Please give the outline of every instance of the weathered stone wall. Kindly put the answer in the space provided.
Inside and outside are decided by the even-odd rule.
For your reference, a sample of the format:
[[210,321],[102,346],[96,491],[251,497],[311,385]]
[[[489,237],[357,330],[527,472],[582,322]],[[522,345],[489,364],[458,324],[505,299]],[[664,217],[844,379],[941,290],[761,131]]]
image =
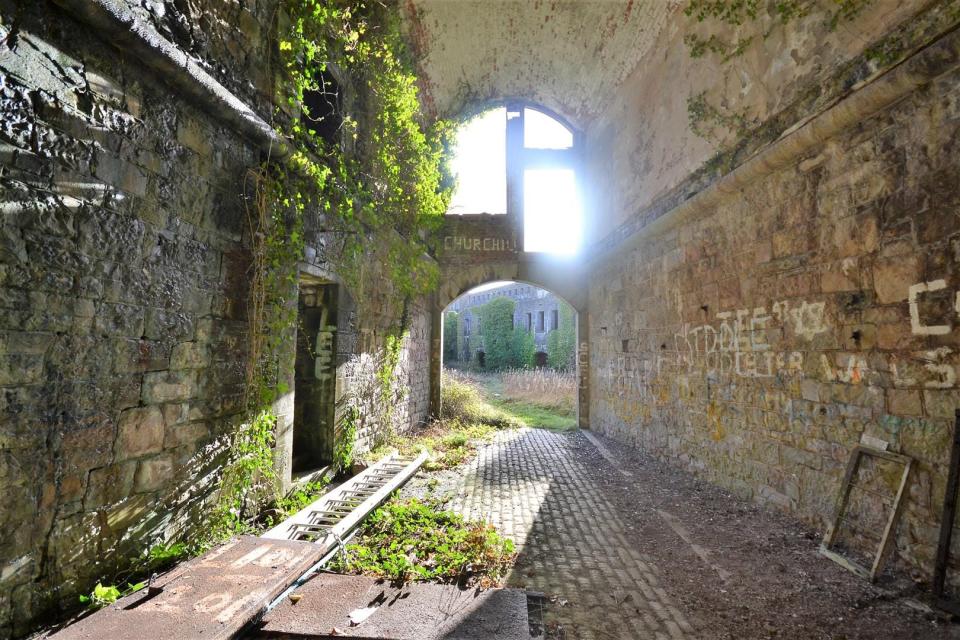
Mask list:
[[389,367],[388,351],[379,340],[374,348],[355,349],[351,354],[341,354],[338,369],[338,393],[344,405],[357,408],[360,414],[356,424],[356,452],[362,453],[385,441],[392,432],[403,433],[425,422],[430,412],[430,365],[431,331],[429,314],[420,305],[411,311],[389,387],[384,389],[382,381],[383,374]]
[[152,540],[175,535],[193,522],[210,487],[218,437],[236,424],[241,406],[247,324],[244,316],[248,259],[240,241],[243,234],[242,177],[259,159],[238,138],[192,106],[174,98],[164,85],[46,2],[15,8],[4,2],[0,71],[3,95],[2,165],[3,225],[0,237],[3,347],[0,369],[3,501],[0,511],[0,635],[23,632],[36,615],[61,602],[67,605]]
[[[890,63],[864,53],[902,25],[913,25],[904,29],[907,50],[922,44],[928,24],[931,31],[946,30],[950,22],[946,3],[927,0],[874,0],[836,27],[829,26],[836,3],[819,2],[807,16],[782,23],[746,20],[740,27],[731,27],[712,17],[701,23],[684,14],[685,2],[673,3],[651,47],[648,63],[638,64],[604,105],[604,109],[586,126],[587,178],[592,224],[584,231],[589,240],[601,240],[639,210],[679,187],[716,154],[719,145],[732,146],[737,121],[754,133],[741,146],[747,155],[792,125],[816,113]],[[740,38],[754,37],[742,55],[729,59],[709,53],[695,59],[685,39],[690,33],[734,43]],[[698,95],[728,121],[725,127],[705,113],[691,113],[690,100]],[[770,138],[756,132],[760,125],[771,127]],[[706,130],[706,137],[696,134],[694,126]]]
[[[682,223],[646,233],[633,250],[599,265],[591,275],[590,314],[591,427],[697,472],[745,496],[794,513],[822,529],[829,522],[847,458],[864,434],[878,438],[918,461],[895,544],[900,557],[926,573],[931,571],[943,498],[955,409],[959,407],[960,321],[960,169],[960,74],[953,72],[846,131],[790,166],[722,199],[719,205]],[[858,542],[865,551],[875,544],[862,537]]]
[[[241,423],[248,344],[247,291],[250,268],[244,200],[247,170],[258,166],[262,157],[247,141],[171,89],[163,79],[51,3],[0,0],[0,211],[0,484],[0,637],[21,634],[48,611],[76,606],[78,596],[160,540],[174,540],[202,528],[220,463],[224,438]],[[142,3],[145,11],[167,10],[158,27],[203,62],[208,71],[265,115],[264,95],[272,95],[266,30],[273,2],[211,2]],[[411,389],[396,400],[395,417],[405,425],[426,419],[429,321],[423,312],[411,314],[413,331],[402,356],[403,370],[396,384]],[[370,323],[372,340],[354,342],[356,359],[378,342],[384,318]],[[319,262],[319,241],[307,252],[306,262]],[[348,392],[363,393],[357,377]]]

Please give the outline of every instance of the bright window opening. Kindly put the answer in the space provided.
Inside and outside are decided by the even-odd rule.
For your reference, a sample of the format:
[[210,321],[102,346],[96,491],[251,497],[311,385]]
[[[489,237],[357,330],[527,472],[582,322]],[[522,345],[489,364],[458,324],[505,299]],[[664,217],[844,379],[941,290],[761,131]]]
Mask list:
[[577,191],[574,171],[570,169],[529,169],[524,172],[524,249],[528,252],[543,252],[569,255],[575,253],[579,247],[581,234],[581,208]]
[[[512,103],[506,107],[491,109],[466,122],[458,132],[452,166],[459,182],[447,213],[456,214],[509,214],[523,216],[523,251],[557,254],[574,254],[580,249],[582,229],[582,207],[575,169],[576,163],[575,137],[573,131],[559,120],[538,109]],[[508,211],[508,199],[511,207],[522,205],[522,211]]]
[[452,197],[448,213],[459,214],[477,214],[481,213],[502,214],[507,212],[506,169],[506,108],[497,108],[483,113],[467,122],[458,132],[451,168],[457,177],[457,187]]
[[568,149],[573,147],[573,133],[559,122],[547,115],[534,109],[526,108],[524,112],[524,147],[530,149]]

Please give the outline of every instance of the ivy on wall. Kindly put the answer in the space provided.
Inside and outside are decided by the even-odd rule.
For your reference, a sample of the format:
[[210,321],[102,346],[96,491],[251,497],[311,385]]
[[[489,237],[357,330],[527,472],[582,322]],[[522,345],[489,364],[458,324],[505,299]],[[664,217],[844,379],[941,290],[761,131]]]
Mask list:
[[[247,374],[249,420],[234,434],[220,490],[219,520],[227,531],[240,531],[279,487],[272,450],[277,419],[273,404],[288,391],[282,373],[295,330],[298,269],[309,236],[320,233],[333,240],[326,257],[351,292],[361,321],[388,322],[367,333],[380,336],[379,344],[365,346],[380,352],[380,363],[375,374],[387,423],[391,423],[396,390],[395,380],[410,301],[434,289],[440,276],[424,239],[441,224],[454,185],[446,165],[454,128],[446,121],[427,123],[421,113],[415,77],[402,39],[397,15],[379,3],[344,3],[333,0],[283,0],[277,23],[278,106],[274,122],[292,152],[283,163],[270,158],[248,177],[248,235],[252,256],[249,312],[250,348]],[[359,419],[357,408],[350,406],[341,413],[334,453],[339,468],[350,466]],[[314,98],[324,96],[333,108],[321,113]]]
[[[705,37],[694,33],[684,35],[684,42],[688,45],[691,57],[696,58],[711,54],[720,58],[723,63],[741,55],[756,41],[768,39],[775,28],[805,17],[822,9],[822,3],[815,0],[778,0],[771,2],[763,0],[690,0],[684,9],[684,14],[698,22],[730,27],[751,26],[755,33],[730,40],[711,34]],[[832,8],[826,11],[825,21],[830,30],[836,29],[841,22],[852,20],[876,0],[834,0]]]
[[[844,22],[852,21],[876,0],[835,0],[827,6],[817,0],[688,0],[683,13],[695,23],[691,28],[699,28],[700,32],[690,31],[683,36],[691,58],[713,57],[719,64],[724,65],[743,55],[752,47],[769,38],[779,28],[818,13],[822,14],[825,27],[832,31]],[[731,134],[739,140],[758,124],[748,111],[733,109],[722,103],[715,103],[708,100],[706,91],[700,91],[687,98],[688,124],[695,135],[718,145],[726,135]]]

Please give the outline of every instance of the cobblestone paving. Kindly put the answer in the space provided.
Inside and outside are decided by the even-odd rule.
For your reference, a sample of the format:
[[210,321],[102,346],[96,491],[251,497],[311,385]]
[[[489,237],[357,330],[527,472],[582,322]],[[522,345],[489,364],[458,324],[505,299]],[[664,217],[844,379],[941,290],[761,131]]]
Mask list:
[[607,639],[661,639],[698,637],[688,616],[681,612],[659,583],[660,569],[627,536],[621,520],[583,465],[583,450],[593,446],[580,435],[554,433],[541,429],[503,433],[494,444],[483,447],[461,477],[450,507],[466,516],[490,521],[518,544],[518,562],[507,584],[542,592],[548,597],[544,618],[548,638]]

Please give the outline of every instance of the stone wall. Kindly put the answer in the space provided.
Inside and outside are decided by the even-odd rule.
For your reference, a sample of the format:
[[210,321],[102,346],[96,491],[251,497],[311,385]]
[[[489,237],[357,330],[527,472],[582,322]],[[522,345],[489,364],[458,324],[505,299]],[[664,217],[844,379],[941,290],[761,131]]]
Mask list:
[[[886,110],[851,127],[783,169],[718,199],[719,204],[676,224],[641,232],[634,248],[598,264],[590,277],[591,427],[685,467],[744,496],[796,514],[822,530],[828,523],[849,453],[867,434],[917,461],[895,545],[900,558],[929,575],[943,501],[955,409],[960,406],[957,378],[960,350],[960,166],[960,74],[955,71],[919,89]],[[866,535],[853,542],[865,552],[875,545]]]
[[[203,528],[227,436],[242,422],[248,339],[246,309],[250,259],[246,241],[245,176],[262,161],[258,150],[195,103],[183,98],[141,62],[113,48],[111,38],[69,17],[53,3],[0,0],[0,211],[0,483],[0,637],[24,634],[36,620],[76,606],[78,597],[157,541],[176,540]],[[269,116],[263,95],[272,95],[267,33],[273,2],[210,2],[130,3],[152,13],[151,21],[243,100]],[[404,427],[427,418],[429,318],[414,312],[397,385],[411,390],[395,397],[395,419]],[[369,324],[370,341],[355,341],[345,359],[360,359],[377,344],[385,319],[380,317]],[[350,379],[349,393],[363,394],[363,374]],[[318,239],[305,257],[305,264],[320,263]],[[289,474],[289,459],[281,453],[280,467]]]

